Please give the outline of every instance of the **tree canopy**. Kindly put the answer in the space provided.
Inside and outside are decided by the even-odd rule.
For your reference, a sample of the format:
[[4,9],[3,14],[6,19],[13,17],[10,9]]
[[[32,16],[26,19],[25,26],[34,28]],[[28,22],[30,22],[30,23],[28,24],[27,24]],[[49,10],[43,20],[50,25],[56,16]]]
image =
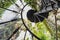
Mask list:
[[13,2],[17,1],[15,0],[0,0],[0,15],[0,17],[3,12],[5,10],[1,8],[1,7],[6,8],[8,8],[12,3],[13,5]]

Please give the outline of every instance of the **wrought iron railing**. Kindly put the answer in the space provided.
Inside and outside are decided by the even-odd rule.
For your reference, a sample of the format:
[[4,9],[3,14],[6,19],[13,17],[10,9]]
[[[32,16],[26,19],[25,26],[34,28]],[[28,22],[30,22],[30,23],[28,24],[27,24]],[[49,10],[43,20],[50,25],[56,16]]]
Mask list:
[[[57,36],[57,18],[56,18],[57,11],[59,7],[59,5],[58,5],[58,1],[55,1],[55,0],[42,0],[42,2],[41,3],[42,5],[40,5],[38,3],[35,3],[35,2],[30,2],[30,3],[28,3],[26,5],[24,5],[24,7],[20,10],[21,11],[21,13],[18,12],[13,10],[15,10],[7,9],[7,8],[0,6],[0,8],[10,11],[14,12],[14,13],[17,13],[21,15],[21,19],[13,19],[9,21],[4,22],[0,23],[0,26],[1,24],[4,24],[9,22],[17,21],[17,20],[22,20],[22,22],[23,24],[21,24],[25,26],[26,30],[28,30],[25,32],[24,39],[25,40],[25,38],[27,31],[29,31],[32,36],[32,40],[33,40],[33,37],[37,38],[38,40],[41,40],[41,38],[38,37],[29,28],[26,24],[23,17],[23,11],[26,6],[32,3],[32,4],[35,4],[38,5],[40,7],[41,6],[41,9],[39,11],[36,12],[33,12],[32,14],[31,13],[27,13],[28,14],[27,17],[30,20],[30,22],[34,22],[34,23],[40,22],[41,21],[42,22],[46,18],[46,20],[50,11],[54,11],[54,14],[55,14],[55,26],[56,26],[56,40],[58,40],[58,36]],[[11,35],[9,38],[7,38],[7,40],[10,40],[14,34],[22,27],[19,27]],[[13,0],[11,1],[11,3],[14,3],[19,8],[19,5],[14,2]],[[39,17],[35,17],[35,16],[39,16]],[[19,1],[22,2],[22,0]],[[46,12],[47,14],[45,14]],[[43,16],[42,14],[44,14]],[[35,17],[35,19],[33,19]],[[43,19],[41,20],[41,18]],[[3,3],[2,3],[3,6]],[[33,11],[35,11],[33,10]],[[31,15],[33,15],[31,16]],[[45,15],[47,15],[45,16]],[[31,20],[32,19],[32,21]],[[39,20],[37,21],[37,20]],[[31,14],[31,15],[30,15]],[[28,16],[29,15],[29,16]],[[39,16],[40,15],[40,16]],[[30,16],[30,17],[29,17]],[[46,17],[47,16],[47,17]],[[33,18],[32,17],[33,17]],[[35,19],[36,19],[36,20]],[[35,20],[35,21],[34,20]]]

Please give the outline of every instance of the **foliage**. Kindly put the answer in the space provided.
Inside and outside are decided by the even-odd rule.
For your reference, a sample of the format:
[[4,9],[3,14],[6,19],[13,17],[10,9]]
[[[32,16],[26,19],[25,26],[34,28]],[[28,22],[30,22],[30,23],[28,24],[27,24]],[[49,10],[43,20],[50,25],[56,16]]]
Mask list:
[[[32,32],[36,35],[43,40],[52,40],[51,33],[52,35],[52,32],[50,28],[48,28],[50,27],[46,25],[46,21],[42,22],[36,23],[34,27],[31,26],[31,25],[30,23],[31,28]],[[30,6],[36,10],[37,10],[37,5],[32,3],[28,5]],[[23,0],[27,3],[32,2],[36,2],[37,4],[37,0]]]
[[14,26],[16,25],[14,24],[15,22],[10,23],[12,22],[6,24],[0,25],[0,40],[6,40],[13,32],[16,28]]
[[[28,20],[28,21],[26,21],[28,23],[28,27],[37,37],[41,38],[42,40],[54,40],[54,35],[53,34],[54,34],[52,29],[48,26],[48,24],[46,23],[46,20],[44,20],[43,22],[35,23],[33,24]],[[52,34],[52,35],[51,35]]]
[[[50,36],[53,35],[54,35],[53,29],[52,31],[49,25],[48,27],[47,21],[46,23],[46,20],[45,20],[42,22],[36,23],[34,27],[31,26],[31,23],[30,25],[31,31],[37,36],[43,40],[54,40],[54,36]],[[33,3],[30,3],[29,6],[30,6],[36,10],[38,10],[37,5]],[[37,4],[37,0],[23,0],[27,3],[32,2],[36,2]],[[40,8],[39,7],[39,9],[40,9]]]
[[36,5],[37,1],[38,0],[23,0],[27,3],[29,3],[29,7],[30,5],[33,9],[37,10],[37,3]]
[[42,22],[43,23],[38,22],[40,23],[35,24],[35,26],[31,28],[33,33],[43,40],[52,40],[51,37],[50,33],[47,29],[44,23]]
[[[15,22],[10,22],[10,23],[2,24],[2,25],[0,25],[0,40],[6,40],[13,32],[16,29],[14,26],[15,26]],[[16,0],[0,0],[0,17],[3,12],[6,11],[3,9],[2,8],[7,8],[10,7],[13,3],[12,1],[14,1],[15,2]],[[17,32],[17,34],[19,33]],[[18,35],[15,35],[18,36]],[[3,7],[1,8],[1,7]]]
[[[33,33],[40,38],[43,40],[54,40],[54,38],[51,37],[51,34],[53,34],[53,31],[49,28],[49,26],[47,26],[47,22],[46,21],[40,22],[39,23],[36,23],[34,27],[32,27],[32,25],[30,24],[30,28]],[[11,4],[14,4],[12,3],[12,0],[0,0],[0,7],[5,7],[5,8],[8,8]],[[33,9],[35,9],[35,10],[39,10],[37,9],[37,5],[33,3],[30,3],[30,2],[36,2],[37,3],[37,0],[24,0],[26,3],[30,3],[29,6],[31,6]],[[4,10],[4,9],[0,8],[0,14],[2,14]],[[15,0],[13,0],[14,2]],[[6,30],[8,30],[7,28]],[[29,40],[27,39],[27,40]],[[8,28],[8,27],[7,27]],[[13,29],[14,29],[14,28]],[[11,29],[10,29],[11,30]]]
[[[7,8],[8,8],[12,3],[13,5],[12,0],[0,0],[0,7]],[[0,8],[0,17],[2,13],[3,13],[4,9]],[[13,0],[14,1],[16,0]]]

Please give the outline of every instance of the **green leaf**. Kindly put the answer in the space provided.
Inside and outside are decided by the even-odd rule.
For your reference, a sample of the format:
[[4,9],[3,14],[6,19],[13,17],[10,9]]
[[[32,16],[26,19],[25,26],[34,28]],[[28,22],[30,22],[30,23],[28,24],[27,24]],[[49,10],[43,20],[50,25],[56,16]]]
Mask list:
[[[0,0],[0,7],[7,8],[13,4],[12,1],[12,0]],[[1,8],[0,9],[0,17],[1,15],[5,10]],[[17,0],[13,0],[15,2]]]
[[[33,9],[37,10],[37,4],[36,4],[37,3],[37,0],[24,0],[24,2],[26,2],[26,3],[30,3],[29,6],[31,6]],[[31,2],[31,3],[30,3]]]

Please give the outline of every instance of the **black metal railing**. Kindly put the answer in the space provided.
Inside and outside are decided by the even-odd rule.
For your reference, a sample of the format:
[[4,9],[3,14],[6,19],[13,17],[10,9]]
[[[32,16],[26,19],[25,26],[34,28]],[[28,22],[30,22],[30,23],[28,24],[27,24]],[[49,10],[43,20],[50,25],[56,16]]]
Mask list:
[[[54,10],[55,11],[54,15],[55,13],[55,19],[56,31],[56,40],[58,40],[57,31],[57,20],[56,15],[58,7],[58,2],[54,0],[53,1],[47,0],[42,0],[42,9],[39,11],[40,12],[34,15],[45,13],[48,12],[49,14],[49,12]],[[19,12],[9,9],[5,8],[1,6],[0,8],[10,11],[17,13],[21,15],[21,18],[23,24],[20,26],[24,25],[26,29],[25,35],[24,36],[24,40],[25,40],[26,34],[28,30],[32,36],[32,40],[33,40],[33,37],[37,38],[38,40],[42,40],[40,38],[35,35],[35,34],[30,31],[32,30],[29,30],[29,29],[26,25],[25,23],[22,15],[24,14],[22,13],[25,7],[26,6],[31,3],[33,3],[35,2],[31,2],[29,3],[28,3],[25,5],[24,6],[20,11],[21,11],[21,14]],[[7,37],[7,40],[10,40],[14,34],[16,34],[17,31],[20,30],[21,27],[19,27],[16,29],[15,30],[11,35],[8,39]],[[20,19],[12,19],[12,20],[0,23],[0,25],[3,24],[10,22],[17,21]],[[13,1],[10,2],[14,3],[19,9],[19,5],[17,4]],[[22,0],[19,1],[22,3]],[[36,2],[35,4],[37,4]],[[3,4],[3,3],[2,2],[2,4]],[[48,8],[49,7],[51,8]],[[45,11],[44,12],[44,10],[45,10]]]

